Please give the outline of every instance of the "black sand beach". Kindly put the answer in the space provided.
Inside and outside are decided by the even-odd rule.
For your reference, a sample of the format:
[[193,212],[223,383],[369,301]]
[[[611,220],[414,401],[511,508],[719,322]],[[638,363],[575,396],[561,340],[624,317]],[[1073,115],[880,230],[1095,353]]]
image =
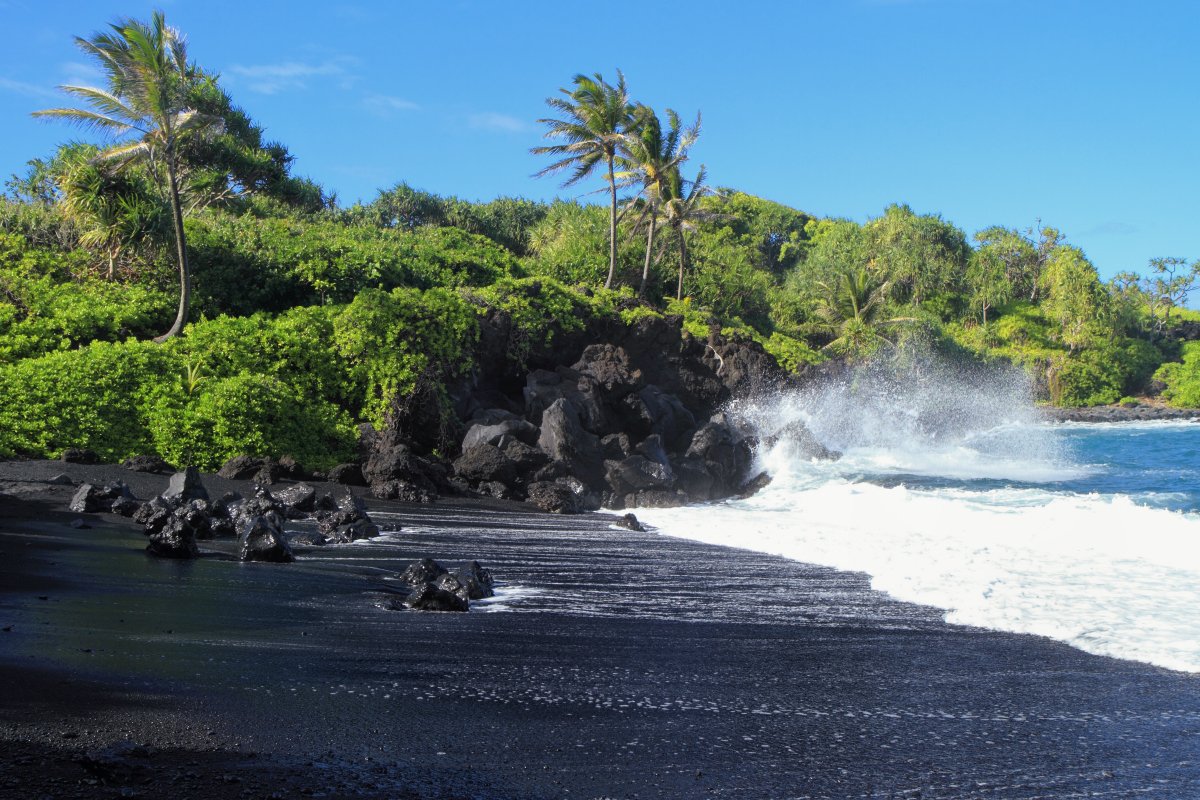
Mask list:
[[[85,515],[91,529],[74,530],[66,507],[73,489],[44,483],[58,471],[80,480],[120,477],[142,498],[164,489],[166,477],[51,462],[0,463],[0,797],[691,798],[949,798],[1200,797],[1200,677],[1086,654],[1048,640],[946,625],[936,610],[900,603],[870,589],[865,576],[611,527],[611,516],[548,516],[501,503],[443,502],[427,507],[371,502],[375,522],[404,528],[381,540],[298,551],[294,565],[244,564],[232,558],[232,542],[202,542],[204,557],[191,563],[151,559],[136,525],[110,515]],[[390,576],[421,555],[452,565],[476,557],[496,575],[500,595],[463,615],[382,610]],[[229,484],[206,477],[217,494]]]

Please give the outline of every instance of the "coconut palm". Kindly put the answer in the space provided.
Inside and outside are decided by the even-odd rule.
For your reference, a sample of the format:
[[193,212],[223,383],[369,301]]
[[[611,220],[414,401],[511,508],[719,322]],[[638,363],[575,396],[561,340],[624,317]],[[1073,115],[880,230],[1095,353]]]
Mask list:
[[666,183],[667,193],[662,203],[662,211],[665,224],[675,232],[679,249],[679,266],[676,299],[682,299],[684,275],[689,266],[689,258],[687,246],[687,233],[696,230],[697,223],[721,219],[723,215],[716,211],[706,207],[699,201],[712,191],[704,183],[707,176],[705,165],[701,165],[695,179],[691,181],[685,181],[680,170],[676,168],[668,175]]
[[913,318],[886,318],[886,302],[891,290],[891,281],[879,281],[869,266],[845,269],[832,280],[817,284],[822,293],[818,300],[817,311],[827,331],[835,337],[823,348],[851,357],[868,355],[883,345],[893,345],[892,341],[882,334],[882,329],[887,326],[913,320]]
[[639,296],[644,296],[649,276],[657,224],[667,203],[672,197],[672,180],[688,157],[689,151],[699,136],[701,119],[698,113],[694,124],[684,129],[677,113],[671,109],[666,110],[667,128],[664,133],[662,123],[653,109],[640,103],[634,110],[635,129],[626,136],[620,161],[623,169],[618,175],[627,185],[641,184],[641,197],[639,203],[642,209],[640,224],[647,229],[647,245]]
[[185,41],[179,32],[165,24],[163,13],[155,11],[149,24],[128,18],[110,24],[111,33],[99,33],[88,39],[76,37],[77,46],[98,61],[108,81],[108,88],[68,85],[59,88],[85,101],[91,108],[57,108],[34,112],[35,116],[64,119],[80,126],[94,128],[118,139],[117,143],[101,151],[96,158],[119,172],[135,163],[145,163],[160,185],[164,185],[171,212],[180,278],[180,298],[176,319],[170,329],[155,341],[164,341],[180,333],[186,320],[190,295],[190,277],[179,190],[180,144],[186,137],[220,128],[220,121],[189,109],[186,99],[191,88],[198,79],[199,70],[188,62]]
[[571,174],[561,185],[570,186],[591,175],[599,164],[605,164],[610,199],[609,232],[609,271],[604,287],[610,288],[616,278],[617,188],[615,176],[615,161],[617,154],[632,123],[631,108],[623,74],[618,69],[616,85],[609,85],[599,72],[590,77],[579,74],[574,77],[572,89],[559,89],[565,97],[547,97],[546,104],[563,115],[561,119],[544,118],[537,121],[548,126],[544,138],[559,140],[560,143],[532,148],[531,153],[554,155],[558,160],[534,174],[538,177],[571,169]]

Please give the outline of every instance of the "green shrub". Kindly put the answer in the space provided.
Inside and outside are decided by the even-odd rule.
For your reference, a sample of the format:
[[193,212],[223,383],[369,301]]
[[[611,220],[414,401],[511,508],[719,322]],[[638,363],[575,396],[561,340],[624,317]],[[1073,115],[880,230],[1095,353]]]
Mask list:
[[1200,408],[1200,342],[1187,342],[1182,346],[1181,362],[1168,362],[1161,365],[1154,374],[1154,379],[1166,383],[1166,388],[1162,393],[1163,398],[1172,406],[1186,408]]
[[418,290],[401,288],[391,291],[365,290],[333,318],[333,336],[337,353],[344,360],[351,392],[360,399],[363,417],[381,427],[396,401],[413,393],[423,377],[434,379],[439,383],[469,367],[470,352],[478,336],[478,323],[474,309],[458,293],[445,289]]
[[244,315],[259,311],[280,311],[294,306],[349,302],[359,292],[367,288],[485,285],[507,275],[520,274],[521,266],[511,253],[488,239],[453,228],[423,228],[413,231],[284,219],[211,213],[188,220],[189,247],[192,251],[198,309],[210,314],[229,313]]
[[106,280],[87,274],[87,255],[81,252],[65,253],[28,246],[22,237],[0,233],[0,363],[71,348],[96,340],[115,341],[131,336],[147,338],[165,327],[176,301],[168,293],[149,286]]
[[228,378],[247,372],[272,377],[298,389],[306,395],[345,405],[351,413],[357,412],[361,400],[347,393],[347,368],[334,345],[334,318],[341,308],[327,307],[297,307],[277,316],[260,313],[247,317],[220,317],[191,324],[187,328],[184,336],[171,340],[167,345],[194,370],[200,381]]
[[236,455],[276,456],[290,455],[308,467],[326,469],[353,456],[357,428],[345,411],[326,401],[307,395],[297,388],[269,375],[243,373],[235,376],[203,381],[190,393],[177,387],[157,393],[148,410],[148,425],[157,453],[173,464],[192,464],[211,471]]
[[827,360],[823,354],[813,349],[804,341],[774,331],[769,337],[760,338],[761,343],[766,351],[772,356],[781,367],[790,372],[797,372],[801,367],[820,363]]
[[54,457],[69,447],[87,447],[111,461],[154,450],[147,424],[147,402],[161,391],[175,390],[182,365],[169,350],[152,343],[130,341],[123,343],[97,342],[77,350],[55,352],[0,367],[0,453]]
[[482,289],[468,291],[465,295],[483,309],[496,309],[507,313],[513,321],[513,337],[510,343],[510,353],[517,363],[525,363],[531,353],[550,347],[561,332],[576,332],[584,330],[591,321],[605,313],[604,303],[550,278],[524,278],[520,279],[505,279]]

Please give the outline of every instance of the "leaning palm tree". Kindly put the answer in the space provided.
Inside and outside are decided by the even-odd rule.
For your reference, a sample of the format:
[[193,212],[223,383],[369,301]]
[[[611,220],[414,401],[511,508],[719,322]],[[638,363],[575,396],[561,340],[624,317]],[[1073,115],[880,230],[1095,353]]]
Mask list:
[[110,24],[111,33],[99,33],[88,39],[76,37],[77,46],[98,61],[108,81],[108,88],[68,85],[59,88],[85,101],[91,108],[57,108],[34,112],[34,116],[59,118],[109,134],[118,141],[100,152],[96,159],[120,171],[137,162],[146,163],[159,185],[164,185],[171,210],[180,281],[180,297],[176,319],[170,329],[155,341],[164,341],[180,333],[186,321],[190,296],[190,279],[179,189],[180,143],[185,137],[221,127],[218,119],[199,114],[187,106],[186,97],[199,76],[198,68],[188,63],[185,41],[180,33],[166,25],[162,12],[155,11],[149,24],[128,18]]
[[623,169],[618,175],[626,185],[641,184],[642,223],[647,228],[647,245],[639,296],[644,296],[648,280],[658,219],[671,195],[671,179],[688,157],[689,150],[699,136],[701,121],[699,113],[692,126],[684,129],[677,113],[670,109],[666,110],[668,126],[665,132],[657,114],[647,106],[640,104],[634,110],[635,130],[626,136],[620,161]]
[[604,163],[610,196],[609,237],[609,271],[604,287],[610,289],[615,279],[617,222],[617,187],[614,175],[616,156],[633,121],[624,75],[618,69],[616,86],[608,84],[599,72],[590,78],[581,74],[574,76],[572,89],[559,89],[565,97],[551,97],[546,100],[546,104],[563,115],[562,119],[545,118],[537,121],[548,126],[544,138],[560,140],[560,143],[532,148],[531,153],[554,155],[558,160],[534,174],[538,177],[571,169],[571,174],[561,185],[570,186],[589,176],[600,163]]
[[695,230],[698,223],[719,220],[725,216],[703,205],[701,199],[712,192],[704,183],[707,176],[705,165],[701,165],[695,179],[691,181],[685,181],[680,170],[676,168],[669,173],[666,183],[667,193],[661,205],[665,224],[675,232],[679,249],[679,265],[676,300],[682,300],[684,275],[689,266],[689,256],[687,246],[687,234]]

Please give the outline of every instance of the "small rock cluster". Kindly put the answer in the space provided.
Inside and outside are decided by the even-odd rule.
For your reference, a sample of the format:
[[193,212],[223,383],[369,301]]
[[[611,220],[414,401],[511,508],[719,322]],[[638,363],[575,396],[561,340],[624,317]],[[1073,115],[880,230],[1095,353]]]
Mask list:
[[[198,541],[236,536],[239,540],[238,556],[241,560],[286,563],[294,560],[291,543],[310,546],[347,542],[378,535],[379,529],[372,521],[362,500],[348,494],[342,497],[319,496],[312,486],[302,483],[290,485],[272,492],[260,485],[250,499],[231,492],[212,502],[196,468],[190,467],[173,475],[165,492],[145,502],[138,500],[122,482],[106,486],[82,484],[71,499],[70,510],[83,513],[110,512],[129,517],[142,526],[148,539],[147,552],[159,557],[187,559],[199,556]],[[316,517],[320,533],[308,534],[286,532],[285,520]]]
[[478,561],[471,561],[453,573],[432,559],[425,558],[413,562],[397,577],[397,581],[409,587],[408,593],[403,599],[390,601],[384,605],[391,610],[407,609],[427,611],[467,612],[471,601],[494,596],[494,581],[489,571],[481,566]]

